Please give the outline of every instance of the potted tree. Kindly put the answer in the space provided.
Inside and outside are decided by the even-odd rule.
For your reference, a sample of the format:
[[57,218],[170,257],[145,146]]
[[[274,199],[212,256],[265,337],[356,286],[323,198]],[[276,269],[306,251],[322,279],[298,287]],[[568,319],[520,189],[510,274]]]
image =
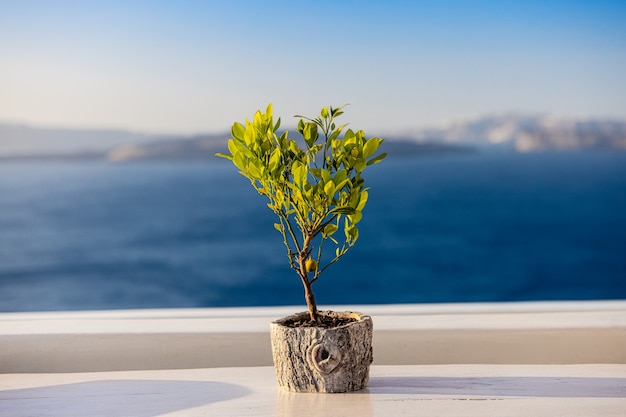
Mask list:
[[235,122],[231,128],[232,137],[228,142],[229,154],[216,154],[232,161],[242,175],[248,178],[255,189],[269,200],[268,206],[277,216],[278,222],[273,225],[282,236],[289,264],[301,281],[308,310],[271,323],[272,352],[279,385],[285,389],[298,392],[342,392],[359,390],[367,385],[372,357],[372,321],[370,317],[356,312],[318,311],[312,286],[327,269],[345,255],[355,244],[359,236],[358,225],[368,198],[368,192],[363,175],[368,166],[378,163],[386,157],[385,153],[375,155],[384,139],[374,138],[367,139],[362,131],[354,131],[336,123],[336,118],[343,114],[343,108],[324,107],[317,118],[298,116],[297,130],[301,137],[298,141],[291,138],[288,131],[279,134],[280,118],[274,123],[271,103],[264,112],[257,111],[252,120],[246,119],[245,124]]

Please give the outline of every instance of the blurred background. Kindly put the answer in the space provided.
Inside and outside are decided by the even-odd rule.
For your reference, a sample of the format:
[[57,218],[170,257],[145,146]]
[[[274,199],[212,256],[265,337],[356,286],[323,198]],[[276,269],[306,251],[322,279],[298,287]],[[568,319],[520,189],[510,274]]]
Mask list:
[[0,311],[287,305],[304,305],[300,281],[288,265],[281,236],[273,229],[274,214],[231,164],[212,156],[226,147],[230,126],[272,103],[285,128],[293,130],[296,114],[315,116],[323,106],[349,104],[342,120],[369,135],[388,138],[382,146],[390,157],[367,171],[370,194],[357,245],[314,284],[318,304],[342,304],[611,299],[626,299],[626,3],[620,1],[316,1],[4,1],[0,0]]

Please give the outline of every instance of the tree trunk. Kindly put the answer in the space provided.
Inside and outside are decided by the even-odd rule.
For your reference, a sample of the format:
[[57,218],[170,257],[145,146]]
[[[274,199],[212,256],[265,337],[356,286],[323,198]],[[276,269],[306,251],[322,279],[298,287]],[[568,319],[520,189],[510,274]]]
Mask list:
[[350,312],[341,313],[329,312],[320,312],[321,315],[331,315],[356,318],[356,322],[329,329],[318,327],[289,327],[283,324],[289,320],[306,318],[309,313],[305,312],[270,323],[273,358],[279,386],[285,390],[297,392],[341,392],[356,391],[366,387],[369,377],[369,367],[373,359],[371,346],[373,328],[371,318],[360,313]]
[[313,291],[312,290],[312,284],[308,277],[308,272],[306,269],[306,261],[311,251],[310,246],[313,236],[314,235],[307,235],[303,243],[303,248],[299,255],[299,275],[303,284],[305,292],[305,298],[308,309],[310,321],[319,323],[318,311]]
[[319,315],[313,291],[312,292],[311,284],[309,280],[305,278],[303,282],[305,290],[305,299],[307,304],[310,321],[314,322],[319,323],[319,319],[318,315]]

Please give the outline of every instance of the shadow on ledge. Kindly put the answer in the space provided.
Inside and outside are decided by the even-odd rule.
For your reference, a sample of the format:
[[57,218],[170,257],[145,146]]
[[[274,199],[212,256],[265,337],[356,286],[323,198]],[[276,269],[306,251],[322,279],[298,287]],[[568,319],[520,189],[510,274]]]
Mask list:
[[15,417],[46,416],[83,417],[91,414],[96,410],[98,416],[110,417],[117,416],[149,417],[228,400],[244,396],[250,393],[247,389],[237,385],[218,382],[149,380],[109,380],[77,383],[11,390],[0,391],[0,401],[3,415]]

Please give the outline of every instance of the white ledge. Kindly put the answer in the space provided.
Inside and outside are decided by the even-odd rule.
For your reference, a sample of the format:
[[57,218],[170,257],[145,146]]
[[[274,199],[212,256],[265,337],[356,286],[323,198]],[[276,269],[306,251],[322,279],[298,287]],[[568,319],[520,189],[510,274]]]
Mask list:
[[[40,313],[0,313],[0,373],[114,371],[164,369],[180,369],[271,365],[268,322],[299,311],[301,307],[237,308],[60,312]],[[577,302],[473,303],[467,304],[333,306],[325,309],[359,311],[371,315],[374,321],[374,365],[474,364],[547,364],[626,363],[626,301]]]
[[0,375],[0,409],[3,415],[14,417],[41,417],[182,416],[331,416],[335,417],[422,416],[462,416],[467,417],[516,416],[551,417],[558,416],[623,417],[626,409],[626,364],[605,365],[452,365],[372,366],[368,388],[361,391],[343,394],[300,394],[278,390],[274,370],[270,367],[257,367],[49,374],[20,374]]

